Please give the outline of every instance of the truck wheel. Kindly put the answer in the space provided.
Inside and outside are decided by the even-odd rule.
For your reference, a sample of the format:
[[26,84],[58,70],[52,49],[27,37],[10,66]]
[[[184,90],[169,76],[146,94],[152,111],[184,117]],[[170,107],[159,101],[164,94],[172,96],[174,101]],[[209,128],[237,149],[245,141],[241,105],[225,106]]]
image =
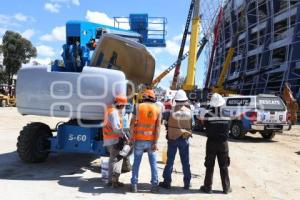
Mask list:
[[245,131],[243,126],[242,123],[238,122],[233,122],[230,129],[230,134],[232,138],[236,139],[240,139],[245,137],[246,131]]
[[261,132],[262,137],[266,139],[273,139],[275,136],[275,132],[273,131],[263,131],[265,132]]
[[21,160],[30,163],[35,163],[44,162],[47,158],[49,153],[50,147],[50,142],[48,139],[53,136],[51,130],[48,125],[41,123],[35,122],[25,126],[18,137],[17,147],[17,151]]

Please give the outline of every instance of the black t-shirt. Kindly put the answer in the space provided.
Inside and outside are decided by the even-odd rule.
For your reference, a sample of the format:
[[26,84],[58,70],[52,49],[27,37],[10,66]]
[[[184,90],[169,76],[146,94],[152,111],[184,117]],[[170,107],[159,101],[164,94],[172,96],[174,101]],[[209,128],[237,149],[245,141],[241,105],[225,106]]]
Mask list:
[[225,116],[221,116],[220,114],[215,114],[215,112],[210,112],[205,115],[204,125],[206,129],[206,133],[209,140],[223,142],[228,140],[229,136],[230,122],[230,118]]

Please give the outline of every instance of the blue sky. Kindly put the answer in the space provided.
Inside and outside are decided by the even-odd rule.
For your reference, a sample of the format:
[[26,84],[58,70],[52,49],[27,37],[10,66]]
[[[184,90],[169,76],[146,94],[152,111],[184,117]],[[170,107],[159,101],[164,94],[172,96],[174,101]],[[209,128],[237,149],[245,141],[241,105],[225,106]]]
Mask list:
[[[156,61],[156,75],[161,72],[176,60],[181,40],[181,36],[185,23],[190,1],[174,0],[106,0],[29,0],[25,1],[15,0],[3,1],[0,10],[0,38],[6,30],[11,30],[16,31],[32,41],[33,45],[37,47],[38,53],[37,61],[44,64],[48,63],[52,60],[61,58],[62,46],[65,42],[65,23],[69,20],[84,20],[110,24],[111,20],[114,16],[122,16],[127,17],[131,13],[147,13],[151,16],[156,17],[166,17],[168,21],[167,28],[167,47],[162,49],[157,49],[151,48],[150,51],[155,55]],[[204,61],[206,55],[203,54],[197,65],[196,85],[202,85],[205,70]],[[173,71],[161,82],[160,86],[168,87],[169,83],[173,76]],[[186,75],[186,62],[183,62],[181,70],[181,76]],[[202,6],[203,11],[210,1],[205,1],[207,5]]]

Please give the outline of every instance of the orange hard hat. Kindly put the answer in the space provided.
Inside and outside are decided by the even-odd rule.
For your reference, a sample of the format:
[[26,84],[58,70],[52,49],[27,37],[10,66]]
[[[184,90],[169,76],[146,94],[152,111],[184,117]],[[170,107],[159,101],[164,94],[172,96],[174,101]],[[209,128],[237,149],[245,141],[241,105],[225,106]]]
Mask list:
[[155,94],[153,90],[145,90],[143,94],[143,97],[146,98],[150,98],[155,99],[156,98]]
[[127,97],[123,95],[119,95],[115,97],[115,104],[118,105],[126,105],[127,103]]

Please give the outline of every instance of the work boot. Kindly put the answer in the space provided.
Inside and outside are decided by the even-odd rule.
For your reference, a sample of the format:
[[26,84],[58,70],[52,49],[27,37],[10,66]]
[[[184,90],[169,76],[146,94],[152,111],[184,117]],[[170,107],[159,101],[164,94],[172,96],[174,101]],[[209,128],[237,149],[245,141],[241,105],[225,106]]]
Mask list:
[[228,189],[223,191],[224,194],[228,194],[232,192],[232,188],[230,188]]
[[212,193],[212,189],[205,186],[201,186],[200,189],[200,191],[206,193],[211,194]]
[[171,189],[171,185],[165,182],[161,182],[160,181],[159,186],[165,189]]
[[184,185],[183,189],[188,190],[192,187],[191,183],[187,184],[184,184]]
[[133,193],[137,193],[138,192],[137,185],[138,184],[135,184],[131,185],[130,191]]
[[155,185],[157,186],[152,186],[151,191],[151,193],[158,193],[159,191],[159,186]]
[[118,178],[114,177],[112,179],[111,185],[112,183],[112,187],[116,188],[121,187],[122,187],[125,185],[121,182],[119,182]]

